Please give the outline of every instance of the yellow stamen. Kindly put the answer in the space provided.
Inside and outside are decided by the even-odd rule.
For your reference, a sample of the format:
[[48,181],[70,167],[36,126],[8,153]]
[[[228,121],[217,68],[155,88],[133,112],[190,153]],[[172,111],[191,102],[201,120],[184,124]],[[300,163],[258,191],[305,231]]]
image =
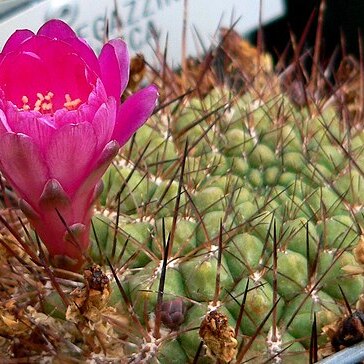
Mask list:
[[39,111],[42,104],[42,102],[39,98],[35,103],[34,108],[35,111]]
[[36,94],[38,99],[35,103],[34,105],[34,109],[35,111],[39,111],[43,114],[49,113],[53,113],[53,106],[52,99],[54,95],[52,92],[48,92],[45,96],[41,93],[38,93]]
[[43,98],[48,101],[49,101],[53,98],[54,94],[52,92],[48,92],[48,94]]
[[41,105],[41,110],[45,112],[51,111],[52,109],[52,104],[48,104],[44,103]]
[[64,107],[69,111],[77,109],[77,108],[81,102],[82,101],[78,98],[74,100],[72,100],[71,96],[69,94],[65,94],[65,98],[66,102],[64,103]]
[[[41,112],[43,114],[53,114],[53,104],[52,100],[55,93],[49,92],[45,95],[39,92],[36,94],[37,98],[33,110]],[[75,110],[81,104],[81,100],[78,98],[73,100],[69,94],[65,94],[65,98],[66,102],[65,101],[64,106],[68,111]],[[23,95],[21,99],[23,105],[21,109],[27,111],[31,109],[28,104],[29,100],[27,96]]]
[[69,94],[65,94],[66,103],[69,102],[73,101],[72,100]]
[[38,99],[42,101],[43,99],[44,101],[44,97],[43,94],[38,92],[37,94],[36,94]]
[[25,110],[30,110],[30,106],[28,104],[29,100],[27,96],[22,96],[22,99],[21,99],[23,103],[22,109]]

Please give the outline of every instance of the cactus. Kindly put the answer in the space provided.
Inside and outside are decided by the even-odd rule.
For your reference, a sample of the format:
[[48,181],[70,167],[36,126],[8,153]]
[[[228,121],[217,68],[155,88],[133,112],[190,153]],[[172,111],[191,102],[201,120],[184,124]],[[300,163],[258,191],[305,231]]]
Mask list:
[[[156,114],[125,148],[118,161],[105,177],[104,184],[112,186],[104,195],[115,196],[114,186],[123,186],[126,177],[128,190],[121,191],[124,201],[134,201],[131,208],[118,199],[105,199],[100,216],[94,216],[95,227],[120,202],[119,228],[115,231],[115,216],[111,221],[103,244],[110,250],[116,234],[116,250],[121,251],[127,235],[129,242],[122,259],[112,259],[112,264],[124,271],[119,276],[137,319],[149,330],[147,335],[156,344],[149,358],[153,362],[191,362],[199,356],[198,362],[226,362],[253,359],[257,362],[308,362],[314,318],[318,337],[318,345],[324,347],[329,339],[321,334],[322,328],[345,314],[345,299],[353,306],[364,289],[362,274],[350,274],[349,270],[361,270],[352,252],[359,242],[362,226],[356,216],[357,206],[360,202],[361,172],[353,158],[347,155],[344,142],[360,137],[362,130],[347,130],[334,106],[330,106],[314,117],[316,124],[311,128],[307,110],[294,107],[284,95],[275,96],[275,103],[264,102],[249,95],[250,102],[244,103],[245,98],[233,97],[225,104],[227,96],[218,98],[212,92],[203,101],[192,97],[183,104],[173,105],[174,113],[166,108]],[[152,154],[164,157],[171,142],[176,146],[172,155],[153,160],[145,143],[136,143],[151,130],[155,134],[168,135]],[[227,320],[220,338],[197,327],[215,313]],[[130,360],[135,363],[143,360],[141,346],[135,346]],[[148,225],[149,239],[140,238],[144,224]],[[166,126],[161,123],[164,114],[173,115]],[[217,114],[205,110],[205,104],[213,104]],[[124,302],[121,296],[115,293],[113,302]],[[126,314],[128,307],[124,303],[119,309]],[[149,258],[141,263],[139,255],[144,255]],[[128,260],[132,251],[138,256]]]
[[11,279],[2,281],[0,334],[2,350],[16,357],[61,361],[73,357],[75,361],[146,363],[240,363],[250,360],[256,363],[308,363],[311,356],[328,347],[329,337],[323,329],[342,317],[358,300],[364,289],[361,249],[364,224],[362,208],[364,177],[362,166],[364,133],[359,126],[349,127],[336,103],[311,102],[300,108],[292,101],[289,94],[277,90],[275,74],[267,76],[268,89],[254,84],[239,94],[221,86],[207,92],[203,97],[195,92],[167,101],[125,146],[103,177],[104,188],[92,220],[90,266],[83,275],[50,268],[41,244],[29,230],[24,219],[0,218],[7,231],[2,232],[1,268],[12,273]]

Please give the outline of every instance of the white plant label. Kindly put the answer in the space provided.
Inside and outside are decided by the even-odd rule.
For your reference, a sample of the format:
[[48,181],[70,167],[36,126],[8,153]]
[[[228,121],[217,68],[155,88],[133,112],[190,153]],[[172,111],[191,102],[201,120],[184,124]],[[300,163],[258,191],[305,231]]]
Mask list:
[[[1,45],[14,30],[21,28],[26,28],[36,31],[45,20],[52,18],[61,18],[69,24],[97,50],[101,48],[103,42],[105,18],[107,16],[109,20],[109,38],[119,36],[117,22],[113,14],[116,3],[122,26],[122,35],[127,42],[132,54],[142,52],[150,62],[154,59],[155,38],[154,34],[158,34],[158,42],[163,50],[167,40],[168,58],[176,64],[180,63],[181,58],[184,0],[44,0],[33,5],[0,23],[0,39]],[[187,23],[187,51],[189,55],[195,56],[203,52],[204,47],[208,48],[212,43],[217,42],[216,31],[220,26],[228,27],[237,21],[234,29],[242,34],[259,26],[260,13],[263,24],[282,15],[284,10],[283,0],[188,0]]]

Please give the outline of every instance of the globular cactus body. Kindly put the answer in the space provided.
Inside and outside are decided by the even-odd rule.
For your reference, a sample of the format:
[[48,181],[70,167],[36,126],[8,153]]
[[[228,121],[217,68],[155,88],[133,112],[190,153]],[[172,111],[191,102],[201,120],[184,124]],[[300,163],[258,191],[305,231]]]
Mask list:
[[[159,337],[153,355],[155,362],[182,362],[179,354],[172,360],[170,351],[181,353],[183,360],[192,362],[200,343],[198,327],[209,312],[220,312],[227,316],[230,327],[235,328],[237,342],[243,347],[254,336],[244,355],[245,359],[254,358],[255,362],[273,361],[287,363],[292,361],[307,362],[314,317],[318,331],[345,312],[343,293],[350,304],[354,304],[364,289],[362,276],[348,273],[360,269],[352,250],[358,244],[363,226],[360,210],[364,175],[360,168],[363,132],[356,129],[348,130],[333,105],[311,116],[307,110],[294,107],[284,95],[264,102],[249,95],[232,99],[222,90],[215,90],[203,100],[192,98],[186,104],[172,105],[173,115],[165,125],[167,109],[157,114],[135,135],[104,179],[105,187],[100,213],[94,217],[96,240],[103,241],[102,255],[108,255],[114,265],[122,267],[120,277],[136,315],[153,337],[156,324]],[[201,350],[199,362],[212,362],[218,358],[223,361],[224,354],[217,354],[205,341],[206,355]],[[176,307],[180,310],[175,323],[170,324]],[[95,259],[102,259],[95,244],[93,248]],[[318,343],[323,346],[328,338],[319,336]],[[163,320],[155,315],[163,306]],[[118,227],[114,226],[119,202]],[[115,242],[117,254],[109,255]],[[245,310],[240,318],[243,298]],[[162,274],[165,279],[164,286],[160,286]],[[230,355],[239,355],[234,348]]]

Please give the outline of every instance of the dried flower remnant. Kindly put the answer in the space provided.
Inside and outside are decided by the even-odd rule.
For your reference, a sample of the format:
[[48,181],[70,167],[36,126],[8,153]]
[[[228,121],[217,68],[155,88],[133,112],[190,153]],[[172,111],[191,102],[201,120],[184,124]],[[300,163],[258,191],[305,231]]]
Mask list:
[[96,265],[84,271],[85,283],[85,287],[81,288],[76,288],[71,294],[73,302],[67,309],[67,318],[75,321],[80,320],[84,317],[94,321],[100,319],[101,312],[106,309],[108,309],[107,305],[110,295],[110,291],[109,280],[105,274],[104,274],[99,266]]
[[364,339],[364,313],[358,310],[354,312],[348,316],[340,319],[335,323],[330,325],[326,325],[323,329],[330,339],[332,347],[334,351],[338,351],[345,347],[349,347],[360,342]]
[[18,30],[7,41],[0,55],[0,169],[20,198],[19,205],[46,246],[51,258],[59,264],[69,264],[68,268],[76,270],[82,266],[83,256],[89,245],[89,234],[92,205],[102,189],[100,178],[119,149],[151,114],[155,106],[158,94],[156,87],[152,85],[139,91],[121,103],[120,98],[128,82],[129,72],[129,57],[127,47],[121,39],[114,39],[105,44],[98,58],[84,40],[78,37],[68,25],[59,20],[50,20],[41,27],[36,35],[29,30]]
[[128,320],[117,312],[116,308],[109,306],[109,300],[111,291],[108,278],[98,265],[96,265],[84,271],[85,285],[83,288],[77,288],[70,294],[71,304],[67,307],[66,316],[66,320],[77,324],[80,331],[85,339],[92,347],[95,353],[104,352],[105,355],[120,358],[124,356],[124,349],[120,342],[120,335],[115,328],[115,322],[119,328],[126,328],[128,325]]
[[226,316],[215,310],[208,313],[203,320],[200,326],[199,334],[205,343],[208,348],[215,357],[227,363],[231,361],[235,358],[237,351],[237,341],[235,337],[234,329],[228,325],[228,320]]
[[142,54],[138,54],[131,59],[130,68],[130,75],[129,82],[127,88],[127,89],[131,91],[135,91],[138,87],[142,81],[146,73],[146,64],[144,58]]
[[94,265],[89,269],[85,270],[84,275],[87,282],[89,288],[95,290],[102,292],[105,289],[109,289],[109,279],[105,273],[101,270],[100,266],[96,265]]

